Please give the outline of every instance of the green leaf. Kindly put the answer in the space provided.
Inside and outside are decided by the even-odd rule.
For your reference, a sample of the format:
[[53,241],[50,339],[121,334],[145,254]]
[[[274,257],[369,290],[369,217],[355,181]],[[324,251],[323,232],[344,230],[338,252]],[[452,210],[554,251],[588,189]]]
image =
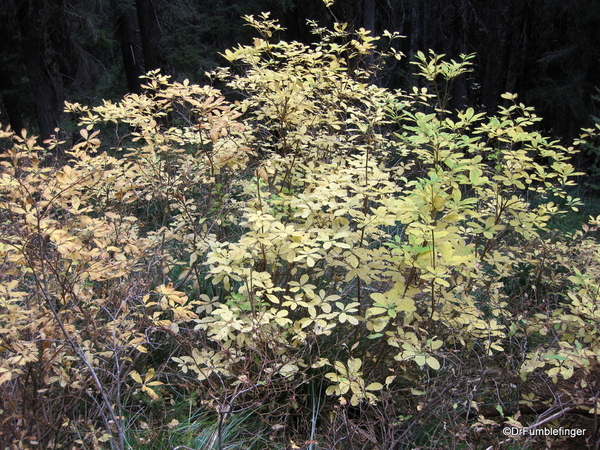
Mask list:
[[496,405],[495,409],[499,412],[502,417],[504,417],[504,414],[503,409],[501,405]]
[[546,357],[544,358],[549,359],[553,359],[557,360],[564,361],[567,359],[566,357],[554,354],[549,354],[544,356]]

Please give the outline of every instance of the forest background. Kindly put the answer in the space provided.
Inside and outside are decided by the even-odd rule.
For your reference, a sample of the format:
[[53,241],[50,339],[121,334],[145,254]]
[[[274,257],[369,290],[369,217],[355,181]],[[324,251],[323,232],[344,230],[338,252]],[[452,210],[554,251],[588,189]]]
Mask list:
[[335,21],[347,22],[352,29],[364,28],[378,35],[385,30],[397,32],[406,37],[394,42],[394,47],[409,57],[387,66],[377,77],[377,84],[390,88],[406,88],[418,82],[410,55],[431,49],[450,58],[475,53],[472,72],[457,79],[452,92],[452,108],[457,109],[468,105],[491,113],[502,101],[500,95],[505,92],[517,93],[522,101],[534,107],[543,120],[541,127],[556,137],[568,140],[577,136],[581,128],[589,125],[597,107],[593,97],[600,82],[600,2],[580,0],[471,1],[465,0],[372,0],[336,2],[329,12],[321,1],[221,1],[149,0],[129,1],[7,0],[0,12],[0,86],[2,98],[1,120],[16,130],[26,128],[47,139],[59,124],[63,130],[70,119],[61,111],[64,100],[96,104],[103,99],[119,99],[125,92],[141,92],[140,75],[158,68],[180,80],[187,78],[200,85],[206,82],[205,72],[225,63],[218,53],[237,44],[249,43],[254,35],[242,20],[242,15],[270,11],[285,29],[279,35],[284,39],[308,43],[315,39],[306,23],[307,19],[316,20],[324,27]]
[[[254,2],[8,0],[0,13],[2,122],[11,126],[0,131],[0,443],[3,448],[222,449],[597,448],[600,444],[600,254],[596,200],[599,129],[595,116],[599,58],[598,2],[531,1],[481,2],[464,1]],[[501,434],[506,429],[586,429],[580,436]]]

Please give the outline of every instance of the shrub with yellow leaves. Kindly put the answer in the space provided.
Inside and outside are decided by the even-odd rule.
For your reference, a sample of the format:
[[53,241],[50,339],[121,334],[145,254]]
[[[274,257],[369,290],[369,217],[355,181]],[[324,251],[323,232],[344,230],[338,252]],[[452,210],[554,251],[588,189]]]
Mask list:
[[[67,103],[67,111],[80,116],[80,140],[65,152],[69,160],[55,167],[44,164],[45,152],[33,138],[3,131],[0,173],[0,382],[3,440],[15,446],[102,448],[124,449],[133,411],[144,401],[160,403],[169,394],[199,396],[203,407],[215,409],[220,425],[231,411],[251,410],[289,440],[309,431],[314,442],[319,416],[323,448],[332,448],[352,426],[382,448],[396,448],[400,438],[437,420],[447,431],[439,446],[477,439],[477,431],[499,424],[511,409],[510,423],[517,423],[520,402],[532,403],[541,393],[527,392],[521,400],[513,392],[526,389],[533,374],[557,382],[578,377],[577,389],[590,387],[598,361],[597,244],[579,234],[571,238],[577,248],[549,232],[549,220],[578,205],[566,192],[576,174],[569,160],[576,150],[549,140],[532,127],[540,119],[513,94],[504,94],[507,105],[491,116],[473,110],[446,112],[448,84],[469,69],[471,54],[447,63],[441,55],[417,53],[417,63],[436,95],[423,86],[408,93],[375,86],[369,81],[387,57],[400,57],[363,29],[353,34],[342,23],[329,30],[313,27],[320,40],[313,45],[273,40],[279,25],[265,15],[246,19],[261,35],[251,45],[225,51],[223,56],[238,69],[212,72],[245,99],[232,105],[213,87],[174,82],[156,71],[147,75],[146,93],[96,107]],[[492,387],[488,373],[502,373],[511,389]],[[572,395],[594,413],[598,404]],[[280,424],[298,415],[296,431]],[[383,403],[394,412],[392,419],[377,406]],[[355,425],[357,410],[365,421]]]

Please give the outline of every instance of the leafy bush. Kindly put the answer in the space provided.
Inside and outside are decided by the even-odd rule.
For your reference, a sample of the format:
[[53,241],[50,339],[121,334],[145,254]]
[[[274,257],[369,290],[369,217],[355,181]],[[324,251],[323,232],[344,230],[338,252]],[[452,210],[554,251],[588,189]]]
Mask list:
[[[597,414],[596,384],[599,268],[593,227],[572,236],[553,236],[547,223],[563,211],[553,198],[572,209],[578,203],[565,192],[576,174],[569,160],[576,150],[545,138],[533,128],[539,118],[510,93],[495,117],[468,110],[446,112],[446,89],[455,77],[469,70],[469,56],[446,63],[442,56],[418,54],[416,62],[435,94],[426,87],[396,93],[369,83],[373,72],[392,54],[382,50],[381,40],[360,29],[355,35],[338,23],[333,31],[314,27],[319,43],[271,42],[279,26],[266,15],[246,19],[260,34],[253,44],[223,53],[235,68],[212,73],[244,96],[232,106],[213,88],[173,82],[158,73],[149,73],[146,93],[92,108],[70,103],[67,109],[80,115],[81,141],[67,152],[70,160],[60,167],[44,166],[44,151],[30,138],[3,131],[0,247],[2,274],[0,314],[3,357],[0,368],[2,439],[20,447],[123,447],[136,426],[130,417],[149,416],[156,428],[165,425],[164,417],[152,417],[150,405],[199,396],[202,409],[214,409],[220,420],[247,410],[271,429],[270,442],[326,448],[362,448],[368,442],[389,449],[407,443],[445,449],[480,440],[497,444],[503,437],[488,432],[504,422],[519,427],[536,420],[527,413],[580,408]],[[549,402],[561,389],[567,393],[554,406]],[[538,389],[538,379],[550,379],[549,389]]]
[[[5,355],[0,371],[3,393],[2,408],[9,419],[3,425],[4,438],[25,448],[29,441],[48,449],[59,441],[90,446],[111,439],[111,430],[122,440],[123,401],[128,390],[124,384],[129,372],[135,381],[141,377],[131,370],[145,364],[141,356],[165,339],[177,339],[179,326],[198,316],[193,311],[194,301],[174,289],[169,276],[182,265],[181,258],[190,259],[186,249],[201,249],[214,219],[205,212],[216,203],[210,196],[214,181],[227,168],[243,163],[246,153],[227,135],[240,127],[217,93],[209,88],[167,83],[164,77],[151,78],[147,95],[129,97],[116,106],[108,103],[93,110],[75,105],[68,106],[83,115],[82,141],[67,152],[72,160],[60,168],[43,166],[44,150],[35,145],[35,140],[5,131],[1,137],[13,144],[3,152],[1,188],[2,192],[2,349]],[[114,151],[124,152],[126,156],[111,156],[102,149],[98,131],[91,131],[95,124],[110,121],[126,123],[132,127]],[[194,125],[163,130],[158,121],[175,109]],[[157,368],[150,367],[141,388],[155,399],[153,388],[159,381],[150,381]]]

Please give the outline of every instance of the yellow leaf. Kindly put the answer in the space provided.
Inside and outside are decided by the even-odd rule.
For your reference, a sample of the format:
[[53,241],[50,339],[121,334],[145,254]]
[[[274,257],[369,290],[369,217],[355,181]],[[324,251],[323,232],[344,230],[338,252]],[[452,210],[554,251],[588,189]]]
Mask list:
[[339,395],[339,389],[337,386],[333,385],[326,388],[326,395]]
[[425,365],[426,361],[426,357],[423,355],[419,355],[421,354],[417,355],[416,355],[414,359],[416,363],[420,366],[421,366]]
[[104,434],[98,438],[98,441],[101,442],[109,442],[113,437],[111,434],[107,433]]
[[360,369],[362,365],[362,362],[360,358],[351,358],[348,362],[348,368],[350,372],[351,373],[356,374]]
[[355,255],[351,254],[349,254],[347,260],[347,262],[351,267],[356,268],[357,268],[359,264],[359,260],[358,259]]
[[140,375],[137,371],[131,371],[129,375],[137,382],[141,384],[143,383],[142,379]]
[[447,261],[450,261],[452,258],[453,250],[452,245],[449,241],[445,241],[442,245],[442,254],[443,258]]
[[397,305],[396,311],[401,312],[399,311],[412,312],[416,311],[416,308],[414,300],[410,298],[405,297],[400,300]]
[[145,386],[142,386],[142,391],[146,392],[153,400],[158,400],[159,398],[159,397],[154,390]]
[[434,350],[438,349],[443,345],[443,341],[441,340],[433,340],[435,341],[431,341],[430,344],[431,349]]
[[439,370],[440,368],[440,364],[438,360],[434,357],[431,356],[426,358],[426,362],[431,368],[435,370]]
[[147,373],[145,377],[145,383],[149,382],[154,376],[155,374],[155,370],[154,368],[150,368]]
[[2,372],[4,373],[0,373],[0,386],[4,383],[11,380],[12,378],[12,372]]
[[76,196],[73,196],[71,199],[71,203],[72,207],[74,210],[78,210],[81,203],[80,198]]

